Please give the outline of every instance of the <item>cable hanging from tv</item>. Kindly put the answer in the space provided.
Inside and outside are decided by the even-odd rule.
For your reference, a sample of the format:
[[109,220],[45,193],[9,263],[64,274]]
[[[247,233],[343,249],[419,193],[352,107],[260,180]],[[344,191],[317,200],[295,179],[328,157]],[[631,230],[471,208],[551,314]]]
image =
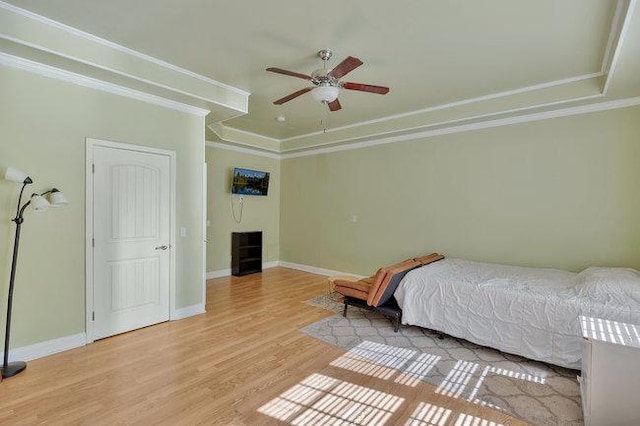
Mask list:
[[231,210],[234,221],[239,224],[242,220],[243,208],[244,203],[243,202],[243,197],[241,194],[237,199],[239,200],[240,211],[238,216],[236,216],[236,211],[234,205],[234,198],[236,198],[234,195],[231,195],[230,202]]
[[[231,201],[230,201],[233,218],[236,223],[241,223],[242,219],[244,195],[263,196],[267,196],[269,183],[270,173],[263,171],[253,170],[235,167],[233,170],[233,176],[231,190]],[[239,215],[236,215],[236,210],[234,204],[234,198],[236,198],[240,207]]]

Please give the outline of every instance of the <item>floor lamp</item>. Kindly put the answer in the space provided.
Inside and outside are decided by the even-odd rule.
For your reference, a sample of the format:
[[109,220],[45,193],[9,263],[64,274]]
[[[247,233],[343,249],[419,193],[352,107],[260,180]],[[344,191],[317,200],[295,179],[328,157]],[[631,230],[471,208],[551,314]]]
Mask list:
[[[37,211],[44,210],[51,207],[56,207],[68,204],[66,197],[56,187],[41,194],[32,194],[29,200],[22,204],[22,198],[26,186],[33,183],[32,179],[24,173],[14,168],[7,168],[4,179],[22,184],[16,211],[16,217],[12,220],[16,225],[14,245],[10,279],[8,294],[3,363],[1,371],[2,378],[11,377],[23,371],[26,367],[26,362],[18,361],[9,363],[9,349],[13,296],[18,253],[20,236],[21,226],[24,221],[24,213],[26,208],[30,206]],[[49,201],[43,196],[48,195]]]

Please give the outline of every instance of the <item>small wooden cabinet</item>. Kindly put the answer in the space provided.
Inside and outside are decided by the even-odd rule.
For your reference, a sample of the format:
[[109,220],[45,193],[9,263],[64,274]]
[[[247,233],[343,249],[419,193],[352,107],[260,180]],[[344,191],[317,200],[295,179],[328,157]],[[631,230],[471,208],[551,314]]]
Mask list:
[[262,231],[255,231],[251,232],[232,232],[232,264],[231,271],[233,276],[241,276],[262,271]]
[[596,318],[580,316],[583,338],[583,353],[581,377],[579,377],[585,425],[590,426],[640,425],[640,406],[638,394],[640,387],[640,326]]

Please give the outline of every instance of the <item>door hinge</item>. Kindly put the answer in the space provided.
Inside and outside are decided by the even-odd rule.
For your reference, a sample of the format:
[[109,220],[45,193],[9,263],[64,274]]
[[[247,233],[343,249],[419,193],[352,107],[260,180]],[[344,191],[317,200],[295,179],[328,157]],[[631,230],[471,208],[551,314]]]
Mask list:
[[92,164],[92,173],[95,174],[95,164]]
[[95,248],[95,238],[92,238],[92,247]]
[[95,321],[95,312],[92,312],[92,321]]

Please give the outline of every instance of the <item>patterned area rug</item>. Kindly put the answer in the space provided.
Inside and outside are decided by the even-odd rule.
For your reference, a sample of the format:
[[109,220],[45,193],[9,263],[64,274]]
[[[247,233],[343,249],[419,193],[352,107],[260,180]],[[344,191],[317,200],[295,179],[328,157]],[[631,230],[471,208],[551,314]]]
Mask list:
[[353,307],[348,308],[347,318],[342,317],[342,306],[336,294],[320,296],[308,301],[308,304],[333,311],[336,315],[304,327],[301,331],[311,336],[347,350],[373,362],[397,369],[410,380],[423,380],[438,387],[437,391],[505,411],[536,425],[554,425],[570,426],[583,425],[580,393],[575,371],[515,356],[448,336],[440,340],[436,332],[413,326],[401,326],[399,333],[394,332],[390,321],[380,314]]

